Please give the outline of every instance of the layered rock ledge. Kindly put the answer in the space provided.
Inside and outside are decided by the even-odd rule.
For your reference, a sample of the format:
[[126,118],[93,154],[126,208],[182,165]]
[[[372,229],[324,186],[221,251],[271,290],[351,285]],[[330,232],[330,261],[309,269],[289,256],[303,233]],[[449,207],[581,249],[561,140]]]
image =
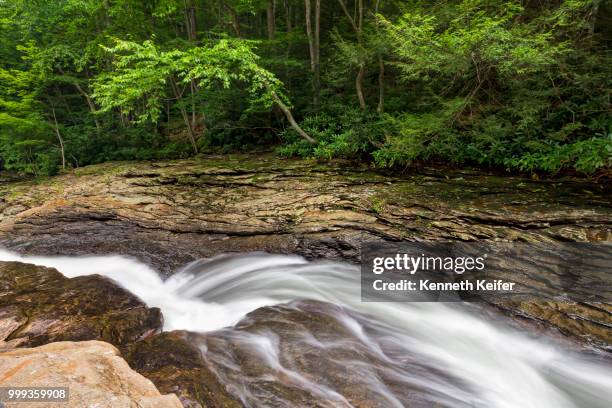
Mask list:
[[[134,256],[154,266],[166,276],[189,261],[222,253],[261,250],[276,253],[298,253],[310,258],[344,259],[353,262],[358,261],[361,244],[366,241],[469,240],[537,242],[575,241],[612,241],[612,187],[606,183],[592,184],[577,180],[536,181],[517,177],[503,177],[468,171],[422,169],[419,173],[402,176],[390,175],[340,163],[326,165],[300,160],[284,160],[271,155],[203,156],[196,159],[154,163],[110,163],[87,167],[43,181],[11,181],[0,184],[0,244],[22,253],[75,255],[116,253]],[[549,302],[500,305],[515,316],[554,327],[605,348],[610,345],[612,321],[609,305]]]
[[612,240],[612,191],[607,184],[590,184],[578,181],[556,182],[497,176],[465,171],[448,170],[400,176],[374,172],[365,167],[352,167],[345,164],[324,165],[301,160],[283,160],[270,155],[252,156],[206,156],[193,160],[153,163],[111,163],[83,168],[48,180],[0,183],[0,242],[15,250],[32,254],[65,254],[118,253],[136,256],[167,274],[189,261],[225,252],[264,250],[279,253],[296,253],[311,257],[358,260],[360,243],[373,240],[499,240],[532,242]]

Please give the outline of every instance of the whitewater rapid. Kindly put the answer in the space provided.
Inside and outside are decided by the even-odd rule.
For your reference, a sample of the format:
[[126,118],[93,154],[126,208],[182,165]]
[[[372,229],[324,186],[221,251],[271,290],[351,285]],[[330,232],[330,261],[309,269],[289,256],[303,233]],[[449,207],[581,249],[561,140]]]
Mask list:
[[[466,311],[457,304],[427,303],[361,303],[359,268],[353,265],[334,262],[309,262],[300,257],[262,254],[223,256],[190,264],[165,281],[150,267],[133,259],[119,256],[65,257],[37,257],[23,256],[0,249],[0,260],[26,262],[55,268],[68,277],[95,274],[106,276],[139,297],[150,307],[160,307],[164,316],[164,330],[184,330],[206,332],[232,326],[248,313],[263,306],[280,304],[296,300],[309,299],[327,302],[355,311],[381,324],[398,345],[409,349],[469,385],[476,392],[445,390],[464,406],[477,406],[507,408],[609,408],[612,395],[612,374],[610,366],[574,353],[545,338],[534,338]],[[379,345],[360,328],[358,321],[343,317],[345,324],[371,349],[380,354]],[[388,395],[389,406],[403,406],[393,395]],[[270,364],[280,364],[271,351]],[[316,388],[318,384],[307,384]]]

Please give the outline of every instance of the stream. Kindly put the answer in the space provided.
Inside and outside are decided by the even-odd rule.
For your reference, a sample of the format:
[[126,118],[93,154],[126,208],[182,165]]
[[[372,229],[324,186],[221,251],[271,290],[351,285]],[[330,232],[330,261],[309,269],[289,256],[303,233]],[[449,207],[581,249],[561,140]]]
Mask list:
[[190,263],[164,281],[158,272],[145,264],[125,256],[56,257],[26,256],[0,249],[0,260],[24,262],[53,267],[68,277],[94,273],[106,276],[141,298],[149,307],[160,307],[164,316],[164,331],[185,330],[192,332],[207,361],[230,392],[246,406],[311,406],[352,407],[360,395],[376,407],[531,407],[582,408],[609,407],[612,390],[612,372],[609,364],[593,355],[580,353],[546,337],[526,334],[456,303],[361,303],[359,267],[348,263],[325,261],[310,262],[298,256],[251,253],[219,256]]

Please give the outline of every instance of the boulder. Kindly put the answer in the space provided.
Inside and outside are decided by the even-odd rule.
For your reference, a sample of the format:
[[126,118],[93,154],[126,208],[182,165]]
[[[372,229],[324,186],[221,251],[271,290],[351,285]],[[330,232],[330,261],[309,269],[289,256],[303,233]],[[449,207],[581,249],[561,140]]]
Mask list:
[[[69,403],[49,403],[43,406],[58,406],[72,408],[92,407],[101,408],[182,408],[181,403],[175,395],[161,395],[152,382],[131,369],[119,355],[119,351],[108,343],[96,341],[84,342],[57,342],[33,348],[14,349],[0,353],[0,387],[69,387]],[[41,402],[21,402],[12,404],[20,408],[41,407]]]
[[65,277],[54,269],[15,262],[0,262],[0,348],[33,347],[52,342],[65,341],[104,340],[119,347],[146,337],[161,330],[162,324],[162,313],[156,308],[148,308],[139,298],[120,287],[109,279],[96,275],[78,277],[70,279]]
[[[297,301],[287,304],[260,308],[250,313],[233,327],[207,333],[165,332],[133,344],[125,354],[130,366],[153,381],[161,392],[177,394],[186,408],[236,408],[245,406],[278,408],[291,407],[327,408],[332,407],[381,408],[401,404],[417,408],[437,406],[466,406],[454,395],[469,392],[470,387],[459,379],[445,374],[416,355],[408,355],[384,340],[385,335],[360,315],[329,303],[310,301]],[[383,348],[379,350],[369,344],[366,338],[376,339]],[[360,335],[355,327],[364,328]],[[428,388],[422,384],[437,384]],[[445,394],[440,389],[449,390]]]

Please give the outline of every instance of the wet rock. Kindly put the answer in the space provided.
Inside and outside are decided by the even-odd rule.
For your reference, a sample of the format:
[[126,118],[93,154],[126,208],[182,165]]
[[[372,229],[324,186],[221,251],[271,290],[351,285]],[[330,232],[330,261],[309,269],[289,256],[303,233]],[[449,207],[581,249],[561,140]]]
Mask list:
[[[332,407],[381,408],[400,405],[421,408],[436,406],[445,407],[465,407],[463,397],[470,392],[470,386],[441,370],[432,363],[393,344],[379,327],[357,314],[328,303],[309,301],[296,301],[288,304],[261,308],[249,314],[234,327],[205,334],[189,334],[185,340],[202,350],[205,364],[226,386],[227,392],[243,401],[246,406],[285,407]],[[469,407],[481,406],[475,397]]]
[[200,349],[189,340],[194,334],[177,331],[173,332],[165,332],[133,344],[123,353],[130,366],[154,382],[160,391],[166,393],[174,393],[178,396],[185,407],[194,408],[238,408],[243,406],[236,397],[232,396],[211,369]]
[[497,306],[507,311],[510,315],[551,326],[568,336],[581,339],[584,343],[612,352],[612,305],[604,303],[591,303],[543,301],[532,301],[513,301],[499,302]]
[[31,347],[57,341],[103,340],[118,346],[124,345],[146,337],[160,330],[162,325],[162,317],[158,308],[149,308],[139,299],[106,278],[97,275],[85,276],[70,279],[65,277],[54,269],[14,262],[0,262],[0,348],[21,347]]
[[[464,403],[457,399],[469,390],[469,386],[415,355],[410,355],[385,340],[385,334],[366,319],[333,304],[311,301],[296,301],[288,304],[261,308],[250,313],[234,327],[204,334],[181,331],[162,333],[133,344],[124,354],[130,366],[153,381],[161,392],[177,394],[186,407],[225,408],[250,406],[281,408],[292,406],[320,408],[354,407],[359,408],[384,408],[399,403],[416,408],[436,406],[462,407]],[[423,384],[438,384],[434,387],[428,387]]]
[[[612,241],[612,191],[610,183],[595,184],[572,179],[535,181],[517,177],[502,177],[470,171],[423,169],[417,174],[389,175],[342,163],[327,165],[301,160],[280,159],[271,155],[236,155],[232,156],[208,156],[195,159],[153,163],[109,163],[83,168],[41,183],[21,180],[0,183],[0,244],[22,253],[47,255],[120,254],[134,256],[152,265],[166,276],[190,261],[229,252],[266,251],[276,253],[296,253],[311,258],[340,259],[358,263],[361,244],[366,241],[471,241],[475,240],[525,242],[586,241]],[[558,306],[542,302],[538,307],[501,306],[511,314],[560,328],[563,314],[555,314]],[[575,329],[563,328],[564,333],[572,335],[587,331],[579,337],[605,341],[605,337],[589,330],[601,331],[600,323],[583,325],[571,323]],[[595,320],[610,328],[611,316]]]
[[132,370],[120,356],[116,348],[107,343],[96,341],[85,342],[57,342],[34,348],[26,348],[0,352],[0,387],[69,387],[69,400],[65,403],[31,403],[22,402],[10,405],[26,408],[34,408],[43,406],[59,406],[71,408],[93,407],[102,408],[182,408],[181,404],[175,395],[162,395],[149,380]]

